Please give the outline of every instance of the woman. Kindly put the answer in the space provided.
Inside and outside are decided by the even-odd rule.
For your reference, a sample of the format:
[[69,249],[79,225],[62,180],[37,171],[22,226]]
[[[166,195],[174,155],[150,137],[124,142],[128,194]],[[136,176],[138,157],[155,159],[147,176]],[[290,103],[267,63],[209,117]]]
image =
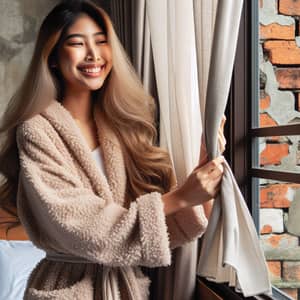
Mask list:
[[102,9],[87,1],[73,1],[67,0],[56,6],[44,20],[39,33],[33,57],[28,72],[22,85],[8,106],[1,130],[7,136],[0,158],[2,171],[6,180],[2,187],[3,205],[17,206],[18,215],[30,238],[36,246],[46,251],[47,255],[32,271],[23,299],[146,299],[149,295],[149,280],[142,272],[140,267],[153,267],[166,266],[171,263],[171,250],[202,235],[207,223],[201,204],[209,201],[218,191],[223,172],[221,156],[208,163],[205,158],[194,170],[182,186],[176,187],[168,154],[154,145],[156,134],[154,120],[154,103],[152,98],[146,94],[125,55],[113,29],[110,19]]

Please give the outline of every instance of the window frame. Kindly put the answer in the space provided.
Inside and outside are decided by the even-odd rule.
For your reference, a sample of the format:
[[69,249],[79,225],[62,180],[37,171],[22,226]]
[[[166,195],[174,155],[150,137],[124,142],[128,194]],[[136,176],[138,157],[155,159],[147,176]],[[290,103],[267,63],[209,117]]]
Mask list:
[[[259,168],[259,158],[258,137],[292,135],[300,135],[300,124],[295,124],[280,126],[259,128],[259,55],[258,51],[259,39],[259,5],[258,0],[251,1],[244,1],[244,7],[242,12],[239,36],[235,63],[232,76],[232,80],[226,113],[227,118],[229,121],[226,127],[226,135],[228,138],[228,146],[225,155],[232,169],[253,219],[259,236],[259,211],[260,207],[259,202],[259,178],[271,179],[296,183],[300,183],[300,178],[297,173],[280,171],[268,170]],[[253,299],[273,299],[284,300],[292,298],[272,285],[273,297],[262,295]],[[223,285],[223,291],[226,287]]]

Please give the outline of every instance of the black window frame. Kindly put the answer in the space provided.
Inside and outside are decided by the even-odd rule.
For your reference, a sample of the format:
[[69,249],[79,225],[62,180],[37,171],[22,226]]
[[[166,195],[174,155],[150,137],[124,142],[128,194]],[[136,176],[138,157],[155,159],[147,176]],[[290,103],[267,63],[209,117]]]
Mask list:
[[[259,168],[258,137],[294,135],[300,135],[300,124],[294,124],[282,126],[259,128],[259,55],[258,51],[259,47],[259,0],[252,0],[250,1],[244,1],[244,5],[241,20],[237,50],[226,114],[228,120],[225,131],[228,142],[227,149],[225,155],[232,169],[253,219],[259,236],[259,211],[260,207],[259,200],[259,178],[263,178],[296,183],[300,183],[300,176],[296,173],[270,170]],[[263,295],[256,297],[252,299],[293,299],[275,287],[272,286],[273,297]],[[223,295],[227,294],[229,288],[225,285],[220,284],[214,288],[210,286],[220,294],[220,290],[223,290]],[[240,294],[240,299],[245,299]]]

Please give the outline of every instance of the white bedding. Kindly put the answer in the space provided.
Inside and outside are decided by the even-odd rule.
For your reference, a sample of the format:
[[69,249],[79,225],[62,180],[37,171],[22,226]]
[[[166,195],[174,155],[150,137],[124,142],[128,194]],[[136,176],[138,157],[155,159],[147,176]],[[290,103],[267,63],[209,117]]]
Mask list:
[[27,281],[30,274],[33,269],[40,260],[45,256],[45,252],[37,248],[29,241],[12,241],[0,240],[0,300],[22,300]]

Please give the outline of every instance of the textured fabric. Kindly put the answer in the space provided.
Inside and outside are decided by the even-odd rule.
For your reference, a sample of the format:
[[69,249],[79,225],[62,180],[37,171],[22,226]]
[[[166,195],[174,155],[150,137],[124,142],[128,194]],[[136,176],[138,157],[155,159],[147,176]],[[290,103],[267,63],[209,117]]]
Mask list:
[[[120,289],[122,290],[122,299],[147,299],[149,280],[141,273],[140,266],[152,267],[167,266],[171,261],[170,248],[183,244],[188,240],[195,238],[204,232],[206,224],[197,210],[191,209],[179,212],[186,218],[194,220],[193,225],[177,222],[173,226],[187,226],[183,228],[169,228],[165,225],[177,214],[165,218],[160,194],[156,192],[143,195],[131,203],[125,203],[126,179],[126,172],[120,144],[110,128],[101,121],[101,114],[95,104],[94,115],[103,156],[107,178],[100,172],[91,155],[90,150],[72,116],[59,102],[54,100],[44,112],[22,123],[17,130],[17,138],[20,160],[19,188],[17,200],[19,217],[33,243],[47,252],[54,252],[85,258],[93,263],[76,263],[42,260],[31,274],[25,294],[25,299],[119,299]],[[178,231],[182,235],[175,235]],[[182,233],[188,231],[188,235]]]
[[[258,236],[251,216],[229,166],[225,163],[220,195],[215,200],[206,233],[204,237],[199,261],[198,274],[216,282],[227,282],[246,297],[264,293],[269,293],[271,289],[265,258],[259,242]],[[206,143],[209,156],[213,160],[218,154],[218,131],[225,109],[229,91],[237,42],[240,19],[243,5],[243,0],[218,0],[217,12],[209,71],[206,100],[205,119],[205,129]]]

